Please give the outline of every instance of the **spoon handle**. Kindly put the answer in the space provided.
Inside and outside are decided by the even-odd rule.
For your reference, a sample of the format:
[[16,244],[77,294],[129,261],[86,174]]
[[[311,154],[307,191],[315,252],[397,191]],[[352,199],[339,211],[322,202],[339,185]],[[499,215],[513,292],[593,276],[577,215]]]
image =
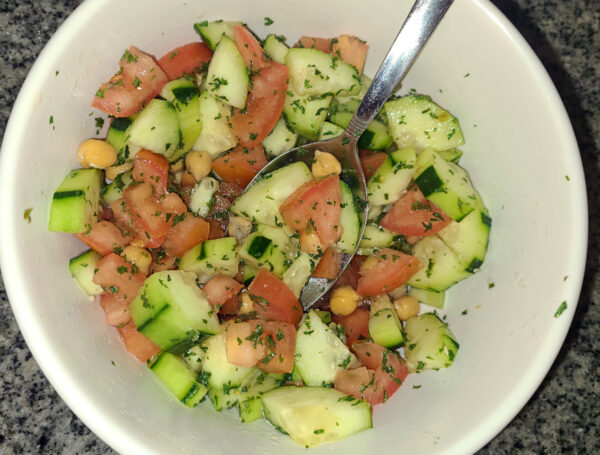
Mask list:
[[382,107],[397,85],[407,72],[429,37],[453,2],[453,0],[417,0],[413,6],[394,42],[374,78],[355,114],[346,129],[346,133],[358,139]]

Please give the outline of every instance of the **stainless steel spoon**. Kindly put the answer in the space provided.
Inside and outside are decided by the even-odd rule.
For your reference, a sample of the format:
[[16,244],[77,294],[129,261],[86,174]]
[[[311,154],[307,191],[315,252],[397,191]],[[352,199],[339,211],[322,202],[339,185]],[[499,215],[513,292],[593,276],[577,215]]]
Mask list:
[[266,174],[297,161],[304,161],[310,169],[316,150],[332,153],[341,162],[344,179],[349,185],[354,194],[364,202],[360,213],[361,229],[356,248],[353,254],[343,254],[340,274],[333,280],[311,277],[303,289],[300,298],[303,307],[306,311],[325,293],[329,290],[350,262],[356,251],[363,235],[368,213],[366,181],[357,152],[357,141],[412,65],[418,54],[454,0],[417,0],[413,6],[388,53],[382,63],[357,110],[343,134],[335,138],[311,143],[290,150],[280,155],[267,164],[254,178],[249,186],[259,180]]

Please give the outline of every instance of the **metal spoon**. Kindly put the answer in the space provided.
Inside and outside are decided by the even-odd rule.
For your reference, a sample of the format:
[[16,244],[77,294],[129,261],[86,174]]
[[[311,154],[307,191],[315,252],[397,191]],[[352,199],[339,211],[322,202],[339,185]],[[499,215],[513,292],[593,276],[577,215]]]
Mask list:
[[357,196],[364,202],[360,214],[361,228],[355,251],[351,254],[343,254],[340,272],[337,278],[333,280],[311,277],[301,292],[300,300],[304,309],[308,309],[324,294],[329,290],[350,262],[363,236],[368,213],[366,182],[357,151],[357,141],[412,65],[418,54],[454,0],[417,0],[413,6],[388,53],[382,63],[357,110],[343,134],[335,138],[311,143],[290,150],[280,155],[271,161],[254,177],[249,186],[259,180],[266,174],[298,161],[303,161],[311,168],[315,151],[329,152],[338,158],[342,166],[342,176],[353,192]]

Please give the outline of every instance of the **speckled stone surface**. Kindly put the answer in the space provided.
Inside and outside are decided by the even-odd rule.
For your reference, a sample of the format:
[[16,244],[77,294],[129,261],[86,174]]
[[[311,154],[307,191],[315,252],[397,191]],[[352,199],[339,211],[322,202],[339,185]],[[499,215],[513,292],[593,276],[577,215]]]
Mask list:
[[[586,174],[590,212],[590,227],[588,261],[584,286],[574,321],[562,350],[545,380],[529,402],[508,427],[478,453],[488,455],[529,454],[600,454],[600,277],[599,268],[600,246],[600,49],[600,0],[493,0],[521,32],[543,62],[559,91],[572,121],[579,144]],[[0,279],[0,454],[113,454],[113,450],[98,438],[66,407],[37,366],[22,337],[11,311],[3,285]],[[75,0],[0,0],[0,138],[4,135],[5,126],[18,91],[35,59],[57,28],[80,2]]]

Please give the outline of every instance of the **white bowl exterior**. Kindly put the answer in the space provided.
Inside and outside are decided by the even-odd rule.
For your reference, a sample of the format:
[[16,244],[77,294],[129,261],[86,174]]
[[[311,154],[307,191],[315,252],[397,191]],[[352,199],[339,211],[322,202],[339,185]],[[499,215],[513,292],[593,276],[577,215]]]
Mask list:
[[[466,139],[463,162],[490,209],[493,222],[490,249],[482,271],[449,291],[446,312],[449,324],[462,346],[452,369],[410,376],[397,394],[374,411],[374,429],[333,445],[311,449],[311,453],[383,454],[406,453],[471,453],[481,447],[508,423],[535,391],[558,353],[572,319],[583,277],[587,237],[585,186],[577,146],[560,98],[533,52],[503,16],[486,0],[457,0],[402,85],[429,95],[459,118]],[[47,232],[47,215],[52,193],[67,171],[78,166],[75,151],[80,141],[95,134],[94,117],[101,115],[88,105],[98,85],[117,69],[117,59],[130,43],[159,57],[177,45],[198,39],[191,25],[204,19],[242,19],[261,37],[269,33],[284,34],[292,44],[300,35],[325,36],[353,33],[367,40],[371,47],[365,73],[373,75],[394,37],[412,1],[327,2],[253,1],[251,9],[245,0],[168,2],[157,0],[88,0],[70,17],[43,52],[23,87],[9,123],[1,155],[0,180],[4,218],[0,252],[3,276],[17,320],[34,356],[60,395],[87,425],[120,453],[233,453],[243,446],[245,453],[307,453],[263,421],[242,425],[235,410],[216,414],[208,402],[191,411],[173,400],[154,376],[125,352],[114,329],[105,324],[101,308],[83,296],[68,273],[66,261],[84,248],[70,236]],[[562,300],[569,306],[560,319],[553,316]],[[31,225],[23,221],[23,211],[32,206]],[[265,15],[275,20],[270,27],[263,26]]]

